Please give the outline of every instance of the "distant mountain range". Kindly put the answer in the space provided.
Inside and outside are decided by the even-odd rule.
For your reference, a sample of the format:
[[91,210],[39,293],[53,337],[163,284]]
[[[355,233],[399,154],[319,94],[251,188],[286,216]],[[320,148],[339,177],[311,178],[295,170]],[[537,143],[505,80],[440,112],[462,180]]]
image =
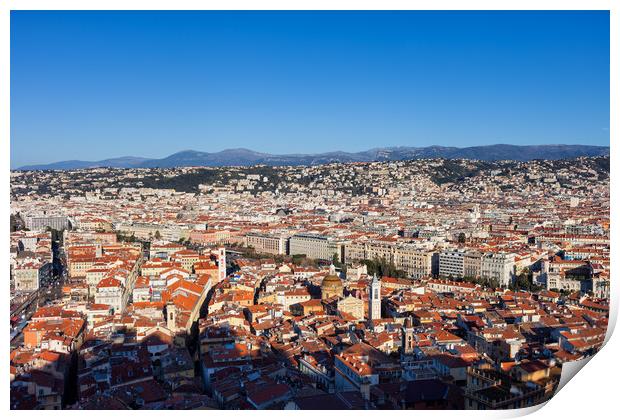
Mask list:
[[248,166],[260,164],[275,166],[284,165],[314,165],[337,162],[356,162],[389,161],[434,158],[491,160],[515,160],[524,161],[538,159],[558,160],[586,156],[608,156],[611,148],[604,146],[574,145],[537,145],[525,146],[498,144],[496,145],[466,147],[462,148],[437,146],[421,147],[395,147],[377,148],[355,153],[338,151],[318,154],[285,154],[281,155],[262,153],[246,149],[227,149],[219,152],[211,153],[190,150],[182,151],[160,159],[153,159],[128,156],[93,162],[75,160],[36,165],[22,166],[18,170],[65,170],[103,167],[126,168],[164,168],[190,166],[209,166],[213,167],[230,166]]

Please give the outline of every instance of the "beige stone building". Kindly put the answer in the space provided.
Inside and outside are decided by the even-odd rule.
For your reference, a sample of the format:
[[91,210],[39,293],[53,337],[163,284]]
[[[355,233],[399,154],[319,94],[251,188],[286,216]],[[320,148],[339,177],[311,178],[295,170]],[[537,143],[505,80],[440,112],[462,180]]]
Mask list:
[[47,265],[40,262],[28,262],[16,266],[13,270],[15,289],[19,291],[31,291],[38,290],[40,286],[40,281],[46,266]]
[[464,254],[463,261],[463,271],[465,277],[478,278],[481,276],[481,263],[483,254],[478,251],[469,251]]
[[369,242],[353,242],[345,245],[345,259],[347,263],[364,260],[384,260],[394,264],[396,268],[405,271],[407,275],[413,278],[420,278],[432,275],[433,252],[419,247],[412,244],[401,243],[386,241],[371,241]]
[[248,233],[245,237],[246,246],[251,247],[258,253],[264,254],[281,255],[287,254],[289,238],[285,236],[256,233]]
[[364,304],[363,300],[356,298],[352,296],[348,296],[345,298],[340,300],[337,304],[337,308],[339,313],[346,313],[353,316],[358,320],[364,319]]

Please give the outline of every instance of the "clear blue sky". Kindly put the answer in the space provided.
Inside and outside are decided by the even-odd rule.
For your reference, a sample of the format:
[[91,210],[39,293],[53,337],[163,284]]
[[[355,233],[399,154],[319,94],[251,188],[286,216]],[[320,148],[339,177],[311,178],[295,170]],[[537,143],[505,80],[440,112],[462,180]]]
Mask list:
[[338,150],[357,151],[384,146],[515,144],[609,144],[609,16],[607,12],[50,12],[20,12],[11,13],[11,167],[71,159],[94,160],[128,155],[158,158],[185,149],[213,152],[234,146],[275,153],[320,152]]

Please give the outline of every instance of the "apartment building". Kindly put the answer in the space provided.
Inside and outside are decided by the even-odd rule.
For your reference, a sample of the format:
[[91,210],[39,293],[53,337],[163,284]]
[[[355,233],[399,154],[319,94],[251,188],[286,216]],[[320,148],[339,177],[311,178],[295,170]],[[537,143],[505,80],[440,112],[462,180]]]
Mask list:
[[147,223],[135,223],[133,224],[122,224],[117,226],[116,230],[128,236],[134,235],[136,238],[140,239],[149,240],[155,238],[167,241],[178,241],[182,239],[188,240],[192,229],[188,227],[177,225],[162,225]]
[[393,262],[397,269],[404,270],[407,274],[409,276],[415,279],[431,276],[433,271],[433,260],[435,252],[416,248],[405,245],[403,246],[395,247],[393,255]]
[[510,253],[483,253],[473,250],[469,251],[459,250],[447,250],[441,252],[439,256],[439,275],[443,277],[450,277],[460,278],[464,277],[481,278],[496,280],[500,286],[505,287],[509,285],[514,277],[515,273],[515,255]]
[[456,277],[460,278],[464,276],[464,263],[465,251],[461,250],[446,250],[439,253],[439,275],[442,277]]
[[550,260],[542,260],[541,279],[545,284],[548,290],[552,289],[570,291],[590,291],[592,288],[592,267],[589,262],[580,260],[563,260],[557,256]]
[[314,259],[332,260],[335,254],[340,262],[341,262],[344,254],[344,244],[326,236],[311,234],[296,234],[291,237],[289,241],[289,255],[306,255],[306,257]]
[[373,241],[368,243],[365,249],[366,256],[365,259],[373,260],[376,259],[380,260],[384,259],[391,262],[393,259],[394,250],[396,246],[396,242],[382,241]]
[[115,313],[121,313],[124,309],[127,302],[125,290],[120,280],[110,277],[101,280],[97,286],[97,289],[95,295],[95,303],[108,305],[113,309]]
[[41,216],[26,216],[24,219],[25,226],[30,230],[42,230],[48,227],[57,230],[63,230],[69,228],[69,219],[65,216],[51,216],[43,215]]
[[482,256],[480,270],[480,277],[497,280],[502,287],[506,287],[511,283],[515,273],[515,258],[514,254],[502,253],[487,253]]
[[210,230],[194,230],[190,231],[189,236],[190,241],[202,244],[211,245],[226,243],[228,242],[232,235],[231,231],[226,229],[222,230],[208,229]]
[[367,242],[350,242],[345,245],[345,260],[347,263],[356,261],[360,261],[366,259],[367,252],[366,251],[368,244]]
[[287,255],[289,248],[289,237],[284,235],[274,235],[259,233],[248,233],[245,237],[246,246],[251,247],[258,253],[262,254],[281,255]]
[[13,268],[13,275],[15,290],[20,291],[31,291],[38,290],[40,286],[41,280],[50,270],[50,264],[37,261],[30,261],[19,264]]
[[477,278],[481,277],[481,266],[483,253],[473,250],[465,253],[463,259],[463,265],[464,277]]
[[413,244],[406,244],[384,241],[370,241],[368,242],[354,242],[345,244],[345,258],[346,262],[352,262],[364,260],[382,259],[394,264],[396,268],[405,271],[409,276],[416,279],[432,275],[433,271],[433,264],[434,252],[419,247]]

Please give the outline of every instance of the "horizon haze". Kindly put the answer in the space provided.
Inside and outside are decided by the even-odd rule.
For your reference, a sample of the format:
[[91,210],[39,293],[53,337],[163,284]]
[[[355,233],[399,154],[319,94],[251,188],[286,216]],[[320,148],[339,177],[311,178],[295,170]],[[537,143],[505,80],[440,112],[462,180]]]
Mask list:
[[550,160],[569,159],[581,157],[609,156],[609,146],[577,145],[519,145],[497,144],[459,148],[435,145],[427,147],[391,147],[375,148],[358,152],[335,151],[309,154],[271,154],[244,148],[230,148],[215,152],[208,152],[192,150],[183,150],[162,158],[149,158],[133,156],[114,157],[96,161],[71,160],[17,167],[16,170],[62,170],[83,169],[99,167],[130,168],[141,168],[201,166],[207,167],[264,165],[271,166],[311,166],[329,163],[340,163],[408,160],[442,158],[447,159],[468,159],[486,161],[510,160],[525,161],[540,159]]

